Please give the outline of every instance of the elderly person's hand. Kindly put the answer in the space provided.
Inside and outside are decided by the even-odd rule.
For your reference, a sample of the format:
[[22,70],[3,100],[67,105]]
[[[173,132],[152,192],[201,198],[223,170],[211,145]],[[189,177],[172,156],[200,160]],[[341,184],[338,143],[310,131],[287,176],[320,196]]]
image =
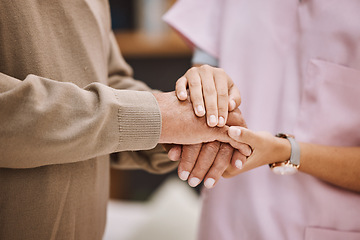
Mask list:
[[250,148],[245,144],[239,143],[228,136],[227,132],[228,126],[222,127],[212,127],[207,126],[206,121],[204,117],[197,117],[194,113],[190,101],[179,101],[173,91],[168,93],[153,93],[158,102],[161,113],[162,123],[161,135],[160,136],[159,143],[187,144],[196,144],[217,141],[228,143],[245,155],[250,155]]
[[[202,65],[190,69],[176,82],[176,95],[180,101],[191,100],[195,114],[199,117],[204,116],[206,111],[207,122],[208,126],[213,127],[217,126],[220,127],[235,125],[242,126],[246,126],[245,122],[239,110],[237,109],[241,102],[240,93],[229,76],[220,68],[212,67],[208,65]],[[193,145],[175,146],[169,152],[169,158],[175,160],[180,159],[178,170],[179,178],[185,181],[188,180],[190,186],[195,187],[204,179],[204,185],[208,188],[212,188],[216,183],[227,168],[231,165],[237,168],[242,168],[242,164],[251,152],[248,146],[242,145],[241,151],[235,150],[228,144],[217,141],[213,142]]]
[[[205,187],[212,188],[217,182],[227,169],[242,169],[242,163],[246,161],[246,156],[235,149],[228,144],[215,141],[213,142],[193,145],[175,146],[169,151],[169,158],[173,160],[180,160],[178,171],[179,178],[185,181],[188,180],[189,185],[193,187],[197,186],[203,179]],[[240,125],[246,127],[246,124],[239,110],[238,109],[230,113],[227,124],[232,125]],[[249,155],[250,151],[246,154]]]

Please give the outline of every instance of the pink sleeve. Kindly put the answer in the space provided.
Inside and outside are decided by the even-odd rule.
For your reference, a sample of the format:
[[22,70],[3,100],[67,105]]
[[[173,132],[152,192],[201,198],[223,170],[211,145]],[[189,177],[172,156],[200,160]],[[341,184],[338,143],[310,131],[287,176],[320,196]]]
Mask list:
[[220,8],[222,7],[221,1],[217,0],[179,0],[164,16],[163,18],[168,24],[182,35],[192,46],[196,46],[207,52],[217,58],[219,54],[220,31],[221,17],[222,12]]

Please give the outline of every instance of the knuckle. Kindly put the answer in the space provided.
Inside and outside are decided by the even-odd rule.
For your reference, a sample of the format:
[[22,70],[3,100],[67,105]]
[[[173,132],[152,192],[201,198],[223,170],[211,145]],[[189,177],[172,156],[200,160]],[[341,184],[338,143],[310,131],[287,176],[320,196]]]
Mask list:
[[228,108],[227,104],[219,104],[218,108],[220,112],[225,112],[227,115],[228,109]]
[[200,81],[191,80],[190,82],[189,80],[189,87],[194,88],[200,88],[201,86],[201,85]]
[[228,96],[229,96],[226,88],[218,88],[217,91],[218,98],[225,99],[227,100]]
[[193,75],[192,77],[188,77],[187,80],[188,84],[191,85],[200,85],[201,83],[201,78],[200,80],[199,76]]
[[210,84],[207,84],[203,85],[203,91],[214,96],[216,96],[216,89],[214,85]]
[[225,70],[222,68],[216,68],[217,73],[223,75],[227,75]]
[[182,157],[180,162],[179,165],[181,165],[183,167],[190,167],[194,165],[194,160],[192,158],[188,157]]
[[190,67],[192,68],[188,69],[187,73],[191,74],[195,72],[197,72],[197,67]]
[[233,150],[233,149],[230,144],[228,144],[223,143],[220,145],[220,149],[221,151],[232,152]]
[[218,152],[220,147],[220,143],[216,141],[217,142],[213,142],[207,143],[205,147],[206,147],[206,151],[208,151],[208,152],[213,154]]
[[200,69],[203,70],[207,71],[213,68],[211,66],[207,64],[202,64],[204,65],[200,66]]

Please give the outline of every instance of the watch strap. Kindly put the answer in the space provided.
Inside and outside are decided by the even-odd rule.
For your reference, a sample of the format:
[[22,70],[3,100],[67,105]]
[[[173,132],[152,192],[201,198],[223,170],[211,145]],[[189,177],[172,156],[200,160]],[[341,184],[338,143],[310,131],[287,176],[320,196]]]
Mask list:
[[287,136],[286,138],[288,139],[291,145],[291,151],[290,162],[295,165],[298,166],[300,165],[300,147],[296,140],[292,137]]

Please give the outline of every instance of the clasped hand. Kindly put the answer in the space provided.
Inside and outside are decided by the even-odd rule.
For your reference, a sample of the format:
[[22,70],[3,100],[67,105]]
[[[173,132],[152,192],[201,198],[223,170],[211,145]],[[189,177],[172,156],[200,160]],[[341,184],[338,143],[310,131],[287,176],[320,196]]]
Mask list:
[[243,164],[251,153],[251,148],[246,144],[233,140],[228,134],[229,126],[238,126],[247,127],[238,106],[241,102],[240,94],[230,78],[222,69],[205,66],[191,68],[188,72],[177,81],[175,92],[165,93],[154,93],[159,105],[162,116],[162,129],[159,143],[173,144],[168,153],[170,160],[180,160],[178,171],[179,176],[183,181],[188,180],[190,186],[195,187],[203,180],[206,187],[212,188],[229,167],[241,169]]

